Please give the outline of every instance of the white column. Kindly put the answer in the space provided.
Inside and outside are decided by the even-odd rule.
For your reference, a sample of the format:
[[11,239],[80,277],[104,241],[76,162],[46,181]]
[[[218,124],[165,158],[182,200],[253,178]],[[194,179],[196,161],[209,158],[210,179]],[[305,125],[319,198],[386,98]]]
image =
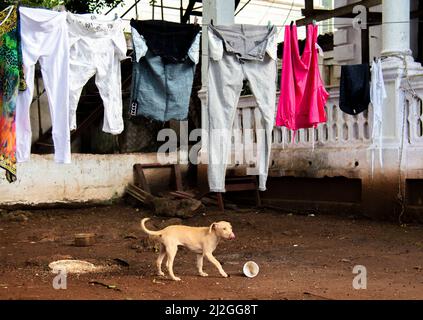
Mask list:
[[420,64],[414,61],[410,47],[410,0],[382,0],[383,20],[382,33],[383,43],[382,56],[389,57],[383,61],[384,79],[388,97],[385,101],[383,112],[383,135],[385,147],[391,147],[397,150],[402,137],[403,125],[404,127],[403,114],[405,109],[402,86],[405,77],[418,74],[422,74],[423,70]]
[[411,55],[412,53],[410,49],[410,0],[382,0],[383,12],[383,24],[382,28],[383,40],[383,44],[382,55],[386,56],[402,54]]
[[[235,4],[235,0],[203,0],[202,26],[202,57],[201,55],[202,66],[201,70],[202,74],[202,88],[198,93],[199,99],[200,97],[202,107],[201,112],[201,128],[206,131],[208,131],[208,117],[207,90],[208,68],[208,48],[207,25],[213,20],[213,25],[230,25],[234,23]],[[207,156],[207,140],[203,135],[202,140],[202,149],[200,150],[199,157],[204,161]]]
[[[404,119],[404,114],[407,110],[404,98],[404,92],[402,88],[407,86],[405,79],[408,76],[423,74],[423,70],[420,64],[414,61],[410,47],[410,0],[383,0],[382,51],[382,56],[387,57],[382,63],[387,97],[383,105],[382,124],[383,150],[383,170],[376,161],[374,175],[369,176],[363,192],[363,202],[367,214],[377,216],[381,211],[393,216],[399,212],[395,201],[399,188],[399,167],[406,165],[407,149],[407,143],[404,143],[404,151],[400,150],[403,140],[407,142],[407,123]],[[401,180],[402,188],[405,184],[406,172],[402,172]],[[371,160],[371,154],[369,149],[368,157],[369,165]],[[403,156],[403,161],[399,160]]]
[[204,0],[203,2],[202,25],[203,23],[202,32],[203,35],[202,40],[202,83],[203,89],[207,86],[208,48],[207,25],[213,20],[213,25],[229,25],[234,23],[235,0]]

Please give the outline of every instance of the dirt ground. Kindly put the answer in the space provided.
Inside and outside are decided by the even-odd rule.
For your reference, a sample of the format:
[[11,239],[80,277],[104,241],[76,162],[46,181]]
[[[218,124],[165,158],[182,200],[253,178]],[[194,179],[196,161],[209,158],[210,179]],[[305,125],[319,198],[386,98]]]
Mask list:
[[[269,210],[256,211],[252,210],[228,211],[224,214],[210,211],[182,222],[187,225],[204,226],[218,220],[226,220],[231,222],[237,237],[235,241],[222,241],[214,253],[230,277],[226,279],[220,277],[216,269],[209,262],[205,262],[205,271],[211,275],[207,278],[197,277],[194,254],[184,249],[180,249],[175,260],[175,273],[183,279],[180,283],[156,276],[154,262],[156,256],[153,246],[141,232],[139,226],[140,218],[150,215],[148,211],[138,210],[129,206],[119,205],[107,207],[95,207],[79,209],[54,209],[15,213],[11,215],[3,212],[0,221],[0,299],[290,299],[423,299],[423,226],[400,226],[350,217],[293,215]],[[96,264],[110,267],[107,272],[67,276],[67,290],[55,290],[51,284],[55,275],[49,271],[48,264],[53,261],[68,258],[85,260]],[[352,270],[357,264],[367,267],[367,290],[355,290],[352,285],[355,275]],[[77,247],[73,245],[74,233],[91,232],[96,233],[96,245],[89,247]],[[242,275],[242,265],[249,260],[254,260],[260,267],[260,274],[251,280]],[[119,265],[114,259],[125,260],[130,266]],[[162,218],[153,219],[155,226],[160,226]],[[112,287],[89,283],[96,281]]]

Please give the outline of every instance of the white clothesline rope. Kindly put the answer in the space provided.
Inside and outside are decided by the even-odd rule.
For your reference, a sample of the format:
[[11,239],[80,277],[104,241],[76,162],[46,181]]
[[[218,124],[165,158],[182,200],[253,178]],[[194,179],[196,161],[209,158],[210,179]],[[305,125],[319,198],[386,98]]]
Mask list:
[[[401,21],[383,22],[377,23],[379,22],[368,22],[367,25],[370,26],[386,25],[395,24],[399,24],[414,23],[418,22],[419,23],[423,23],[423,20],[416,21],[410,20],[408,21]],[[351,24],[343,23],[336,24],[338,23],[329,23],[330,26],[346,27],[350,27],[354,26]],[[292,25],[287,23],[285,24],[280,24],[282,25],[275,24],[271,24],[271,26],[280,27],[280,28]],[[197,23],[198,25],[202,26],[206,26],[213,25],[210,23]],[[328,23],[316,23],[317,26],[328,26]],[[131,19],[126,19],[122,18],[122,20],[127,21],[133,20]],[[300,26],[296,26],[299,27],[304,27],[307,25],[302,25]],[[296,25],[294,20],[294,25]]]

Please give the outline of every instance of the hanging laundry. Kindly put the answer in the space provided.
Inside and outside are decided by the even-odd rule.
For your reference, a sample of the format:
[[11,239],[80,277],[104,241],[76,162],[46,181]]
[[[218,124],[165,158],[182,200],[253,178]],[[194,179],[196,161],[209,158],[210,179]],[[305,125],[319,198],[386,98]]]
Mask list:
[[15,121],[16,103],[19,90],[26,90],[26,85],[23,74],[22,57],[20,36],[19,23],[19,14],[17,6],[10,6],[0,12],[0,167],[6,170],[6,177],[9,182],[16,182],[16,126]]
[[126,59],[127,46],[123,26],[123,21],[119,18],[112,20],[104,16],[93,14],[76,14],[68,13],[67,18],[69,32],[70,50],[70,129],[75,130],[77,126],[76,116],[76,112],[82,89],[89,79],[95,75],[95,82],[97,86],[104,105],[104,112],[103,131],[107,133],[115,134],[120,134],[124,128],[122,113],[123,106],[122,99],[121,70],[121,61]]
[[357,65],[346,65],[341,67],[340,97],[340,109],[344,112],[350,115],[357,115],[368,109],[370,101],[370,69],[368,64],[361,64]]
[[55,151],[54,159],[58,163],[71,163],[71,157],[69,119],[69,40],[66,19],[67,13],[35,8],[20,7],[22,50],[24,69],[28,90],[20,93],[17,101],[16,120],[17,162],[24,162],[30,159],[32,136],[29,108],[33,100],[35,67],[36,61],[40,62],[44,86],[48,97],[52,124],[52,134]]
[[385,88],[383,73],[381,61],[379,58],[378,60],[372,62],[371,73],[370,99],[373,110],[373,122],[372,137],[373,141],[372,152],[372,173],[374,172],[375,152],[375,148],[379,148],[379,162],[381,167],[383,167],[383,159],[382,148],[383,144],[382,131],[382,121],[383,113],[382,109],[383,107],[384,101],[387,97],[387,94]]
[[164,122],[172,119],[183,120],[187,118],[188,114],[190,97],[194,78],[195,68],[199,60],[200,34],[200,25],[180,24],[166,21],[152,20],[141,21],[131,20],[132,34],[134,52],[130,114],[132,117],[141,116]]
[[231,150],[232,132],[236,111],[244,80],[248,80],[251,89],[257,102],[259,111],[256,118],[256,127],[263,130],[261,134],[257,133],[257,152],[258,160],[255,166],[258,170],[260,190],[265,191],[268,173],[276,102],[277,60],[276,27],[245,25],[232,25],[230,26],[209,26],[208,32],[209,42],[208,100],[209,122],[209,134],[208,153],[209,157],[208,170],[209,187],[212,192],[225,192],[225,180],[227,161]]
[[299,50],[298,44],[297,25],[285,26],[285,32],[283,62],[281,76],[281,86],[276,123],[277,126],[283,126],[295,131],[300,129],[315,128],[318,124],[326,122],[326,117],[325,106],[329,95],[324,86],[320,73],[318,63],[318,57],[319,53],[317,47],[318,25],[307,25],[307,36],[304,50],[301,56]]

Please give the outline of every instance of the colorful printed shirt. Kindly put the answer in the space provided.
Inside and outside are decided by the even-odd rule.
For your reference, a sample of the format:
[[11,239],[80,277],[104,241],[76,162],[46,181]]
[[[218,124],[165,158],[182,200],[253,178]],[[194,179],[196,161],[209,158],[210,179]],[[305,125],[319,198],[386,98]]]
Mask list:
[[18,6],[10,6],[0,12],[0,166],[6,170],[6,177],[9,182],[14,182],[16,179],[16,147],[15,120],[16,102],[19,90],[26,90],[26,84],[24,79],[20,38]]

